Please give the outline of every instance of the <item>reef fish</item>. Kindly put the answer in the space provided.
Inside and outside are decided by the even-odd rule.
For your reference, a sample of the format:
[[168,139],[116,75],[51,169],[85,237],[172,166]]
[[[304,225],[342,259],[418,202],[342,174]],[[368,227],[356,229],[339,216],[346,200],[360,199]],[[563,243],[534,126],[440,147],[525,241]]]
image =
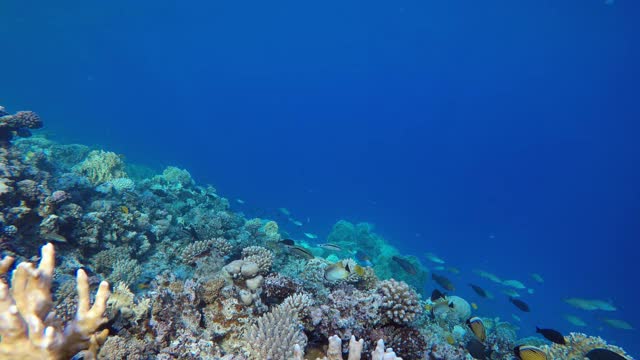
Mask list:
[[453,274],[460,274],[461,271],[458,268],[454,267],[448,267],[445,269]]
[[611,311],[615,311],[618,309],[614,305],[607,301],[595,299],[573,298],[567,298],[563,300],[570,305],[583,310],[594,311],[594,310]]
[[285,208],[282,207],[278,209],[281,213],[287,216],[290,216],[291,215],[290,211],[286,208]]
[[555,330],[551,329],[541,329],[538,327],[536,327],[536,333],[538,333],[550,341],[557,344],[566,345],[566,341],[564,336],[559,332]]
[[601,319],[604,323],[611,327],[624,330],[634,330],[634,328],[627,322],[623,320],[618,319],[614,319],[604,318],[602,319]]
[[564,317],[567,321],[576,326],[582,327],[586,327],[587,325],[587,323],[580,318],[574,315],[566,314],[565,313]]
[[486,341],[486,330],[483,322],[481,318],[477,317],[472,317],[465,322],[477,338],[479,341],[484,342]]
[[294,246],[295,244],[294,240],[290,239],[284,239],[279,241],[280,243],[286,246]]
[[502,282],[503,285],[515,288],[516,289],[526,289],[526,286],[521,282],[517,280],[506,280]]
[[484,298],[487,298],[488,296],[485,290],[483,289],[479,286],[473,284],[469,284],[470,287],[480,296]]
[[245,201],[241,199],[236,199],[236,202],[240,204],[245,204]]
[[454,308],[455,306],[453,302],[449,302],[445,299],[443,299],[436,302],[431,309],[431,311],[432,315],[436,318],[444,318],[446,314]]
[[483,270],[482,270],[477,269],[473,272],[480,276],[484,278],[488,279],[493,282],[502,284],[502,280],[497,276],[493,274]]
[[66,243],[67,239],[63,236],[59,234],[55,233],[44,233],[40,235],[41,239],[48,241],[58,242],[62,243]]
[[489,359],[490,353],[491,355],[491,350],[487,348],[484,344],[477,339],[473,338],[467,343],[465,348],[474,359],[483,360]]
[[431,296],[430,298],[432,302],[434,302],[440,299],[445,299],[445,297],[446,295],[438,290],[439,289],[434,289],[432,292]]
[[455,286],[454,285],[447,277],[433,273],[432,274],[432,279],[437,283],[443,288],[449,291],[451,291],[455,290]]
[[536,282],[540,283],[544,283],[544,280],[541,275],[536,273],[532,273],[531,276]]
[[515,306],[519,309],[524,312],[530,312],[530,307],[524,301],[511,297],[510,296],[509,301]]
[[601,348],[597,348],[590,351],[584,356],[591,360],[627,360],[627,358],[617,353],[610,350]]
[[418,272],[416,268],[412,263],[405,259],[397,256],[393,256],[392,259],[395,262],[406,272],[411,275],[417,275]]
[[372,266],[373,264],[369,255],[364,252],[361,250],[357,250],[355,254],[355,259],[365,266]]
[[342,248],[339,246],[335,244],[329,243],[323,243],[325,244],[320,244],[317,246],[327,250],[334,251],[342,251]]
[[346,261],[339,261],[325,268],[324,278],[329,281],[336,281],[345,279],[349,277],[353,272],[361,277],[364,273],[364,269],[359,265],[355,264],[351,264]]
[[296,256],[301,257],[307,259],[313,259],[314,255],[308,250],[302,247],[298,246],[291,246],[289,249],[290,252]]
[[436,255],[432,253],[426,253],[425,256],[429,261],[439,264],[444,264],[445,262],[445,261]]
[[512,289],[503,289],[501,292],[511,297],[518,298],[516,297],[520,297],[520,295],[516,290]]
[[298,226],[302,226],[304,224],[301,221],[293,219],[294,218],[289,218],[289,222],[290,220],[294,225]]
[[546,354],[539,348],[532,346],[523,345],[519,345],[514,348],[514,354],[517,359],[524,360],[547,360]]
[[307,233],[305,232],[304,234],[307,238],[312,239],[316,239],[319,237],[315,234],[311,233]]

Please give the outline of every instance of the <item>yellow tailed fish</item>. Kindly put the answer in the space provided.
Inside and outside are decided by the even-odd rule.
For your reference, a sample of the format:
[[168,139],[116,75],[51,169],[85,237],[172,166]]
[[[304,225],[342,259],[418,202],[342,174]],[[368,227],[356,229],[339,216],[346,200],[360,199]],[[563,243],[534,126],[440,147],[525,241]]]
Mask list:
[[548,359],[545,353],[539,348],[532,346],[520,345],[514,348],[514,353],[518,359],[523,360],[546,360]]
[[472,331],[477,338],[482,342],[486,341],[486,330],[483,321],[478,317],[473,317],[469,319],[468,319],[466,323]]

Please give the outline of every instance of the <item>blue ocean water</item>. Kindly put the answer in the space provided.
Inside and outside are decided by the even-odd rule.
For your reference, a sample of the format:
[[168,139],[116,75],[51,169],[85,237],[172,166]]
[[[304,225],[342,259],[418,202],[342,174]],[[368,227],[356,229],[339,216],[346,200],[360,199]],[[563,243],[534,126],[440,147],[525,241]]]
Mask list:
[[[640,129],[640,22],[640,3],[630,0],[505,1],[501,0],[303,2],[117,1],[6,2],[0,6],[1,71],[0,104],[16,109],[35,109],[45,119],[46,130],[58,140],[97,144],[124,154],[129,161],[157,167],[176,165],[188,169],[199,182],[213,183],[224,196],[245,201],[234,205],[241,212],[277,217],[279,207],[285,207],[304,223],[303,229],[326,237],[336,220],[366,221],[404,254],[419,256],[426,266],[425,252],[435,252],[463,273],[452,277],[460,295],[478,303],[480,313],[510,320],[513,312],[522,318],[520,336],[532,335],[536,326],[600,335],[636,356],[640,353],[639,333],[608,328],[599,318],[613,316],[640,327],[636,265],[640,232],[640,147],[636,142]],[[492,284],[472,273],[475,268],[526,282],[536,293],[524,296],[533,312],[521,315]],[[569,307],[562,298],[581,297],[611,300],[619,309],[614,313],[591,313]],[[496,293],[496,300],[479,300],[466,284],[473,282]],[[584,330],[564,321],[563,314],[577,314],[590,325]],[[537,286],[528,275],[539,272],[547,281]],[[429,281],[423,290],[428,293],[436,285]]]

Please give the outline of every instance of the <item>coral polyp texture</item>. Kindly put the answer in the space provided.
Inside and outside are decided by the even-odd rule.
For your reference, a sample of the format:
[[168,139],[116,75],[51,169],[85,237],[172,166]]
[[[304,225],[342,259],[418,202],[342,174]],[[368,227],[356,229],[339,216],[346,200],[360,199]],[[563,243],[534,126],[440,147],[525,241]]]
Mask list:
[[[13,272],[10,288],[6,282],[0,282],[0,359],[68,359],[82,351],[85,359],[95,358],[99,347],[107,339],[108,331],[99,329],[107,320],[104,314],[110,293],[108,283],[101,282],[92,307],[90,303],[88,276],[82,269],[77,271],[77,289],[78,301],[75,319],[61,329],[49,324],[53,315],[52,311],[51,286],[54,269],[55,255],[53,245],[49,244],[42,247],[40,263],[36,269],[32,263],[24,262],[20,263]],[[10,257],[5,257],[0,264],[0,275],[5,275],[14,260]]]
[[410,323],[415,320],[417,316],[421,313],[421,307],[416,292],[405,283],[391,279],[383,281],[379,284],[379,291],[382,296],[381,310],[385,320],[392,323],[401,325]]
[[[59,144],[36,134],[29,136],[25,129],[41,127],[42,121],[33,113],[23,112],[10,115],[2,109],[0,116],[0,259],[0,279],[7,279],[15,259],[23,262],[13,270],[10,288],[8,279],[0,283],[0,359],[68,359],[80,352],[84,359],[209,359],[241,360],[342,359],[378,359],[441,360],[468,359],[467,344],[474,336],[465,322],[475,311],[466,299],[451,294],[433,302],[424,291],[431,290],[430,273],[417,258],[404,255],[375,231],[373,225],[339,220],[321,242],[290,219],[280,223],[270,218],[247,218],[212,186],[197,184],[187,170],[171,166],[158,172],[138,165],[126,164],[122,155],[77,144]],[[492,350],[491,359],[513,359],[513,347],[524,342],[541,346],[542,338],[518,340],[516,325],[491,317],[481,317],[488,333],[484,345]],[[551,359],[581,359],[588,350],[601,346],[624,355],[623,350],[582,334],[568,335],[569,346],[543,346]],[[56,245],[58,265],[54,272],[53,245],[44,245],[38,268],[26,261],[48,241]],[[98,291],[90,307],[90,292]],[[111,297],[106,281],[114,285]]]

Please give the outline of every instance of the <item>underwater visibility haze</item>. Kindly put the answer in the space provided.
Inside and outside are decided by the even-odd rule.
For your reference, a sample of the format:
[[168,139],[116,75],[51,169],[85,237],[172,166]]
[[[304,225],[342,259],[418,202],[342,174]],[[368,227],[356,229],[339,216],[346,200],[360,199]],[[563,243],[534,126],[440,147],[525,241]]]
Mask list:
[[[369,360],[379,338],[402,359],[513,359],[575,359],[632,359],[640,354],[637,256],[640,236],[640,3],[630,0],[287,1],[116,1],[6,2],[0,6],[0,106],[0,222],[0,255],[17,258],[0,266],[0,273],[28,276],[12,263],[32,261],[47,242],[55,247],[57,267],[48,288],[53,294],[53,309],[43,299],[41,313],[55,312],[60,321],[50,325],[74,324],[75,304],[89,296],[75,293],[75,272],[83,267],[92,294],[103,280],[110,284],[111,297],[96,295],[95,326],[73,327],[85,337],[75,352],[100,344],[98,358],[262,359],[321,358],[333,334],[341,338],[345,349],[351,335],[364,340],[361,358]],[[10,353],[21,345],[0,326],[0,358],[28,358]],[[60,330],[47,358],[72,358],[55,346],[69,342]],[[44,246],[41,258],[52,258],[52,248]],[[272,342],[284,344],[281,350],[268,349]]]

